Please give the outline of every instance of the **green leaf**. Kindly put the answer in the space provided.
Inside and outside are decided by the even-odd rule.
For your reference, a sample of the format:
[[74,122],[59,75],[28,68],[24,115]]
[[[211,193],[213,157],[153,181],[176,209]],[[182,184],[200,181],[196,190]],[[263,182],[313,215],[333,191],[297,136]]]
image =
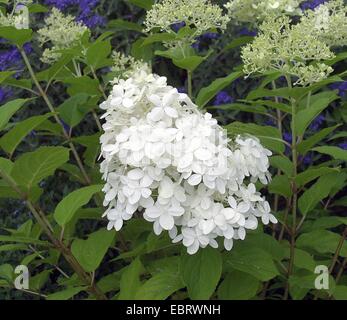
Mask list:
[[255,38],[252,36],[244,36],[233,40],[223,48],[223,51],[227,51],[238,47],[248,43],[252,41]]
[[232,252],[228,254],[226,260],[226,264],[231,266],[232,268],[246,273],[251,275],[256,278],[262,281],[267,281],[279,275],[279,272],[276,267],[270,254],[263,250],[259,248],[251,247],[247,246],[239,246],[241,247],[234,248]]
[[14,71],[4,71],[0,72],[0,84],[16,72]]
[[132,43],[131,50],[131,55],[137,60],[142,60],[146,62],[150,62],[153,57],[153,50],[152,46],[143,46],[143,42],[144,42],[146,38],[142,37],[141,37]]
[[259,100],[251,101],[245,100],[241,100],[239,101],[244,101],[253,105],[258,105],[265,106],[270,108],[277,109],[284,112],[284,113],[288,113],[291,114],[292,112],[291,107],[286,104],[273,101],[269,100],[265,100],[257,99]]
[[94,167],[95,165],[96,160],[100,152],[100,146],[99,141],[100,137],[100,133],[98,133],[93,135],[87,136],[82,136],[74,138],[73,141],[74,141],[86,147],[86,149],[83,155],[83,158],[86,164],[91,167]]
[[93,67],[96,70],[105,65],[105,62],[110,54],[112,50],[111,45],[109,40],[104,40],[106,41],[96,41],[87,49],[86,56],[87,61],[88,65]]
[[107,25],[108,28],[110,28],[123,31],[124,30],[129,30],[133,31],[142,32],[142,28],[139,24],[135,23],[120,19],[113,19],[115,20],[110,20]]
[[321,176],[315,184],[305,191],[303,195],[299,199],[298,206],[302,214],[305,215],[313,209],[314,209],[317,204],[323,199],[328,196],[330,192],[336,183],[336,178],[339,173],[332,173]]
[[181,289],[185,286],[180,275],[179,271],[178,264],[171,264],[160,269],[160,271],[151,278],[144,283],[137,291],[135,298],[137,300],[164,300],[168,298],[172,294],[177,291]]
[[268,112],[266,108],[262,106],[254,105],[250,105],[238,103],[229,103],[231,104],[226,104],[215,106],[207,106],[206,109],[211,110],[215,109],[216,110],[237,111],[255,113],[266,115],[268,114]]
[[131,300],[135,299],[136,293],[139,288],[140,288],[141,284],[140,279],[140,275],[143,269],[142,263],[141,262],[139,258],[136,258],[130,265],[126,267],[125,271],[122,274],[120,284],[120,292],[118,298],[120,300]]
[[148,10],[150,10],[153,4],[154,4],[154,0],[126,0],[129,2],[141,8]]
[[[278,261],[282,261],[288,255],[283,250],[283,248],[277,240],[273,237],[269,235],[262,232],[257,233],[251,233],[247,235],[247,240],[240,243],[235,243],[235,249],[245,251],[249,248],[258,248],[264,251],[271,256],[273,260]],[[237,248],[240,246],[242,249]]]
[[331,216],[327,216],[325,217],[321,217],[317,219],[314,220],[311,227],[312,230],[320,229],[324,229],[333,228],[338,226],[342,224],[347,225],[347,217]]
[[173,62],[177,67],[193,72],[207,57],[208,56],[201,57],[203,56],[190,56],[190,57],[179,59],[174,59]]
[[292,195],[291,184],[288,177],[285,175],[276,175],[272,180],[269,185],[269,191],[270,193],[282,195],[283,197],[288,198]]
[[[142,45],[142,46],[146,46],[157,42],[170,41],[174,40],[176,39],[176,35],[173,33],[154,33],[156,34],[151,34],[143,40]],[[166,50],[165,52],[167,52]]]
[[189,47],[181,49],[184,51],[179,50],[176,48],[172,48],[168,50],[164,51],[155,51],[155,54],[161,56],[168,58],[172,60],[173,64],[180,68],[184,69],[188,71],[193,72],[202,62],[208,58],[213,51],[211,50],[204,56],[199,56],[195,55],[194,50],[190,47]]
[[99,81],[95,79],[91,79],[90,77],[86,76],[80,76],[82,77],[78,77],[66,78],[65,77],[64,82],[68,84],[69,86],[67,91],[70,96],[73,96],[79,93],[85,93],[91,95],[100,96],[101,94],[99,87]]
[[302,92],[302,88],[295,88],[291,89],[287,88],[282,88],[271,90],[263,88],[259,88],[250,92],[246,98],[248,100],[254,100],[259,98],[268,97],[281,97],[287,99],[285,100],[289,100],[294,96],[298,96],[303,93]]
[[20,47],[22,47],[25,43],[30,41],[32,37],[32,30],[30,29],[18,29],[14,27],[10,26],[4,26],[0,27],[0,37],[4,38],[8,40],[12,43]]
[[228,134],[249,134],[258,137],[262,143],[265,147],[277,152],[282,153],[284,152],[285,148],[281,135],[278,129],[271,126],[263,126],[257,125],[253,123],[248,123],[234,122],[224,127],[228,130]]
[[181,264],[180,269],[183,280],[187,287],[189,296],[192,300],[205,300],[210,298],[214,291],[220,279],[222,270],[222,261],[220,253],[215,249],[208,247],[200,250],[195,254],[191,255],[185,254],[181,256]]
[[199,107],[203,108],[216,94],[227,86],[242,75],[242,72],[234,72],[229,75],[225,77],[214,80],[209,86],[205,87],[200,90],[196,99],[196,102]]
[[33,238],[18,236],[0,235],[0,242],[10,242],[27,243],[39,245],[48,246],[51,244],[49,242],[45,241],[38,240]]
[[313,272],[317,264],[314,260],[311,254],[303,250],[296,248],[294,254],[294,264],[296,267],[305,269],[309,271]]
[[79,286],[81,287],[72,287],[55,293],[48,295],[46,299],[49,300],[68,300],[70,299],[78,293],[87,289],[87,287],[85,287]]
[[[335,254],[336,250],[341,239],[341,235],[333,232],[322,229],[318,229],[308,233],[305,233],[299,236],[296,243],[299,248],[303,248],[312,249],[319,253],[323,254],[328,253]],[[339,255],[343,257],[347,257],[347,242],[344,241]]]
[[284,156],[272,156],[270,159],[270,165],[274,167],[281,170],[283,172],[289,177],[291,177],[293,172],[293,165],[291,161],[291,160]]
[[2,106],[0,108],[0,130],[3,130],[9,121],[12,116],[30,99],[17,99],[8,102]]
[[230,271],[226,277],[221,284],[218,289],[218,298],[222,300],[247,300],[253,298],[256,294],[260,283],[257,279],[250,275],[246,273],[235,270]]
[[13,280],[14,272],[13,267],[9,264],[4,264],[0,265],[0,278],[4,279],[10,284],[12,284]]
[[26,153],[20,156],[14,164],[12,172],[12,178],[16,181],[18,185],[23,186],[29,190],[43,179],[53,174],[54,174],[55,170],[68,161],[69,157],[69,149],[62,147],[50,147],[41,147],[36,150],[32,152]]
[[30,13],[44,13],[49,11],[49,9],[44,6],[40,4],[31,4],[27,6],[29,7],[28,8]]
[[71,127],[78,125],[88,111],[88,109],[84,108],[83,108],[87,102],[89,98],[89,95],[85,93],[79,93],[75,95],[64,101],[57,109],[61,118],[65,122]]
[[347,300],[347,286],[341,285],[337,285],[339,286],[336,286],[333,293],[333,297],[337,300]]
[[[295,116],[295,121],[296,131],[298,135],[304,135],[305,131],[310,124],[324,109],[328,107],[330,103],[338,98],[335,92],[328,91],[326,92],[319,93],[315,95],[313,103],[311,103],[309,107],[299,111]],[[313,97],[310,98],[313,99]]]
[[53,271],[51,270],[45,270],[29,278],[29,286],[31,290],[36,291],[36,292],[41,290],[41,289],[45,284],[48,281],[50,273]]
[[318,168],[310,168],[305,171],[300,173],[296,176],[295,181],[298,187],[303,186],[308,183],[317,178],[327,174],[339,172],[339,168],[320,167]]
[[65,225],[72,219],[74,215],[77,211],[79,209],[90,201],[92,197],[95,193],[100,192],[103,186],[101,185],[91,185],[93,186],[88,186],[74,191],[70,193],[61,201],[60,201],[55,210],[54,214],[54,218],[57,223],[61,226]]
[[25,250],[27,249],[27,246],[22,244],[4,244],[6,245],[1,245],[0,248],[0,252],[10,251]]
[[[99,287],[102,292],[106,293],[112,291],[118,290],[120,286],[120,280],[122,272],[120,271],[118,271],[107,275],[103,277],[97,282],[97,286]],[[121,270],[125,271],[122,269],[121,269]]]
[[88,272],[92,272],[96,270],[99,266],[112,243],[115,237],[115,232],[104,229],[101,229],[89,235],[87,240],[77,239],[73,241],[71,248],[72,253],[84,269],[84,270]]
[[11,155],[12,155],[15,150],[20,143],[28,134],[52,115],[49,113],[44,115],[38,116],[34,116],[27,119],[16,124],[11,130],[1,137],[0,141],[0,145],[4,151]]
[[326,128],[323,129],[318,132],[310,137],[304,140],[297,145],[297,149],[300,154],[304,155],[315,145],[323,139],[338,127],[341,125],[339,124],[332,127]]
[[70,71],[65,69],[64,67],[72,60],[73,56],[72,54],[62,54],[62,56],[54,63],[48,68],[36,74],[37,77],[39,81],[44,81],[48,83],[55,79],[58,80],[58,79],[62,80],[65,77],[71,76],[71,72]]
[[12,161],[8,159],[1,157],[0,158],[0,172],[2,171],[8,175],[11,175],[12,170],[14,165]]
[[329,155],[333,157],[334,159],[347,161],[347,150],[342,149],[342,148],[331,146],[321,146],[323,147],[318,147],[311,149],[314,151],[316,151],[320,153]]

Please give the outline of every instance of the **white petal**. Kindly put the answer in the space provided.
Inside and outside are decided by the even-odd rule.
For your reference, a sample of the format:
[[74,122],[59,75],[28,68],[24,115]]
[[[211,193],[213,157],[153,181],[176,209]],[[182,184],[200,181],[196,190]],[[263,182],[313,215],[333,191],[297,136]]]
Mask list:
[[198,159],[203,161],[211,159],[212,155],[211,151],[205,148],[199,148],[194,152],[194,156]]
[[144,174],[143,170],[142,170],[138,168],[132,170],[130,170],[127,175],[129,179],[133,180],[137,180],[141,179],[144,175]]
[[176,118],[178,117],[178,113],[177,112],[174,108],[170,107],[165,107],[165,109],[164,109],[166,114],[170,117],[172,118]]
[[168,230],[172,229],[174,226],[174,220],[172,216],[168,214],[165,214],[160,216],[159,221],[160,224],[163,229]]
[[202,180],[202,176],[199,174],[194,174],[190,176],[188,180],[188,183],[193,186],[194,186],[198,185],[201,181]]
[[233,239],[224,239],[224,246],[226,250],[230,251],[232,249],[233,245]]

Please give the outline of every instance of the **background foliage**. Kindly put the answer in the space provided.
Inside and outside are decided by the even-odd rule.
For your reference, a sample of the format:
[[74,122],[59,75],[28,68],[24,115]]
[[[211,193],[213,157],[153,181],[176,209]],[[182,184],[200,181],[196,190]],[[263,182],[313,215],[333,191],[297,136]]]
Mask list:
[[[306,88],[288,88],[284,77],[276,73],[245,79],[241,73],[240,46],[252,40],[253,33],[241,27],[229,26],[225,34],[218,36],[207,35],[200,38],[191,56],[186,61],[166,51],[162,44],[165,36],[148,36],[141,32],[145,12],[153,3],[149,0],[104,0],[87,13],[76,5],[64,10],[77,16],[92,29],[91,38],[84,38],[83,47],[66,50],[55,64],[48,66],[40,61],[42,50],[35,39],[35,33],[0,26],[1,45],[0,62],[0,124],[1,134],[0,174],[0,299],[85,299],[252,299],[347,299],[347,277],[345,269],[347,263],[346,166],[347,155],[346,132],[347,109],[346,94],[346,53],[342,49],[332,63],[336,72],[326,80]],[[193,74],[192,95],[196,103],[213,114],[230,134],[249,133],[259,137],[263,144],[275,153],[271,159],[273,180],[267,189],[273,212],[280,221],[277,225],[265,227],[250,233],[246,240],[237,242],[231,252],[207,248],[192,256],[187,255],[180,245],[172,244],[167,235],[155,236],[148,222],[133,218],[120,232],[106,231],[106,222],[102,220],[102,184],[98,164],[100,126],[98,105],[109,91],[111,53],[114,49],[152,63],[154,72],[168,77],[168,83],[187,91],[187,70]],[[43,17],[50,11],[55,1],[40,1],[30,7],[30,27],[34,30],[42,26]],[[30,292],[21,292],[13,288],[14,268],[19,264],[29,265],[30,275]],[[316,265],[329,266],[330,286],[328,290],[316,290],[314,285]],[[293,144],[292,130],[300,141],[295,146],[297,164],[292,163]],[[81,66],[81,74],[74,69],[75,60]]]

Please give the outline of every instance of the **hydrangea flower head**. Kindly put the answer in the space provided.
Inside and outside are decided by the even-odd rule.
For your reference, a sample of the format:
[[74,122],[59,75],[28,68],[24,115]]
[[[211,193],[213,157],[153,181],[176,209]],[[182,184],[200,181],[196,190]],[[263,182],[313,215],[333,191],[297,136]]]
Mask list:
[[84,33],[90,30],[80,22],[75,22],[73,16],[69,15],[65,15],[60,11],[56,8],[53,8],[50,15],[45,19],[46,26],[39,30],[38,29],[39,40],[42,46],[49,41],[53,47],[45,49],[41,58],[43,62],[48,63],[52,63],[56,61],[61,55],[60,50],[70,48],[78,44],[82,37]]
[[237,24],[240,23],[250,23],[256,25],[262,22],[266,18],[269,13],[276,16],[280,16],[284,14],[291,15],[299,15],[301,11],[299,6],[302,1],[292,0],[231,0],[224,6],[227,10],[232,22]]
[[149,32],[157,27],[162,31],[169,33],[176,33],[181,27],[186,26],[194,30],[195,31],[183,40],[191,44],[194,43],[197,37],[213,29],[225,30],[230,17],[223,15],[222,9],[217,5],[213,4],[208,0],[163,0],[151,6],[153,7],[148,11],[144,22],[145,26],[145,31]]
[[153,231],[158,235],[164,231],[168,232],[173,242],[182,242],[190,254],[196,253],[199,249],[207,246],[218,247],[217,238],[221,237],[227,250],[232,248],[234,240],[245,238],[247,229],[257,229],[259,217],[264,224],[278,222],[271,213],[270,206],[263,196],[257,191],[254,182],[259,181],[266,185],[271,177],[268,171],[270,151],[264,148],[256,138],[249,136],[236,136],[234,140],[230,140],[209,113],[202,114],[187,95],[168,85],[166,78],[151,73],[146,69],[139,69],[127,79],[116,79],[111,94],[100,106],[105,112],[103,118],[107,121],[103,124],[104,134],[100,137],[102,162],[101,171],[106,182],[103,190],[105,194],[104,205],[108,207],[104,215],[109,219],[108,229],[120,230],[125,222],[134,217],[135,212],[141,213],[144,219],[153,223]]

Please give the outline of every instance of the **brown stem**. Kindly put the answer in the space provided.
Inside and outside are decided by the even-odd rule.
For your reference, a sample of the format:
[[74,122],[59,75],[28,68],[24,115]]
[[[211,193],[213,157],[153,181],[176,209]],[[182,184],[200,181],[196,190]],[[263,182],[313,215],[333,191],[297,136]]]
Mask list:
[[43,230],[46,234],[48,238],[55,248],[59,250],[69,264],[76,273],[81,280],[88,286],[87,290],[95,296],[99,300],[103,300],[107,299],[101,290],[92,281],[90,275],[86,272],[73,255],[71,251],[62,241],[58,240],[48,226],[49,224],[46,217],[41,209],[37,210],[32,202],[28,199],[26,194],[21,191],[16,183],[11,177],[1,170],[0,169],[0,174],[6,182],[10,185],[13,190],[17,192],[22,199],[25,200],[27,206]]
[[78,165],[80,170],[81,171],[86,183],[91,185],[91,180],[88,175],[85,169],[76,149],[74,145],[70,140],[70,138],[69,134],[64,127],[63,123],[62,122],[59,118],[53,106],[44,90],[42,88],[32,68],[27,56],[25,52],[22,48],[18,47],[19,50],[27,67],[31,77],[34,83],[38,90],[40,95],[44,100],[50,110],[53,114],[53,116],[55,120],[61,127],[64,136],[67,141],[69,141],[69,147],[70,147]]

